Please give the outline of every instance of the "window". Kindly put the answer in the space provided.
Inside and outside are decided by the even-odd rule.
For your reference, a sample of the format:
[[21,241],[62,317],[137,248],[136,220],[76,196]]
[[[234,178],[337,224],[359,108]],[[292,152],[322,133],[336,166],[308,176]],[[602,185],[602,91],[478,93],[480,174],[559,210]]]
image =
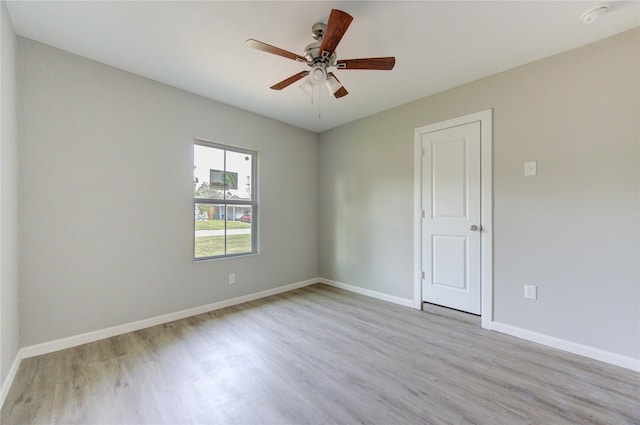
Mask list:
[[194,141],[194,259],[199,260],[257,253],[257,237],[256,166],[256,152],[202,141]]

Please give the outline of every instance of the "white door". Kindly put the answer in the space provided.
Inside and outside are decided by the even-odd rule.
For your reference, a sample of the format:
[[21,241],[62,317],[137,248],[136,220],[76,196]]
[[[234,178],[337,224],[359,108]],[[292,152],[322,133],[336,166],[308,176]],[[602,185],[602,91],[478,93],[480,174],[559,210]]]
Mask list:
[[481,144],[480,121],[421,134],[422,154],[422,235],[422,293],[423,301],[441,305],[475,314],[481,314],[481,209],[481,192],[480,148]]

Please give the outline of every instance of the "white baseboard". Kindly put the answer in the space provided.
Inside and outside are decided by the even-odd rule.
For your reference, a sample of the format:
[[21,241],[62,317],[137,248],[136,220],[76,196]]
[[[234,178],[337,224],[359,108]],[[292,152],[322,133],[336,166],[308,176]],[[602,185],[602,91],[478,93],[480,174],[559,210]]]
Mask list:
[[491,330],[503,333],[547,346],[589,358],[625,368],[636,372],[640,372],[640,359],[625,356],[589,346],[538,333],[509,325],[493,321],[491,324]]
[[318,278],[317,281],[331,286],[346,290],[352,292],[364,295],[374,298],[408,307],[414,308],[414,300],[410,299],[406,299],[375,291],[356,286],[351,285],[335,281],[323,278]]
[[57,351],[138,330],[162,324],[208,312],[232,306],[289,291],[317,283],[321,280],[315,278],[271,289],[230,299],[180,311],[124,324],[60,339],[25,347],[21,350],[22,354],[22,358],[32,357]]
[[6,397],[15,377],[22,358],[23,358],[22,354],[22,350],[19,350],[14,359],[6,377],[2,383],[0,394],[0,407],[2,407],[4,403]]
[[[315,278],[255,293],[172,313],[82,334],[24,347],[18,352],[5,379],[2,383],[0,398],[0,407],[4,402],[5,398],[12,384],[22,359],[70,348],[87,343],[158,325],[255,300],[266,297],[290,291],[317,283],[322,283],[356,293],[408,307],[413,309],[415,301],[323,278]],[[640,359],[629,357],[526,330],[497,322],[493,321],[489,324],[492,330],[604,362],[635,371],[640,373]]]

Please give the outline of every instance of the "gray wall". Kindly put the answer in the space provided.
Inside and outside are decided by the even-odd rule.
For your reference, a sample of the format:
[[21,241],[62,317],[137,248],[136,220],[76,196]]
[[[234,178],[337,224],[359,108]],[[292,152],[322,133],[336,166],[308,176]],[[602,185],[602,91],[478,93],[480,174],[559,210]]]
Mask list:
[[[26,346],[160,315],[318,277],[317,202],[317,134],[312,133],[187,93],[18,36],[19,141],[20,263],[22,346]],[[192,195],[192,144],[194,137],[257,150],[259,159],[260,255],[199,263],[192,263],[193,216]],[[235,272],[237,284],[228,285],[226,275]],[[294,215],[290,210],[291,204],[297,207]]]
[[19,350],[18,274],[18,220],[17,145],[16,53],[16,39],[4,0],[0,4],[1,33],[0,60],[0,96],[1,100],[0,113],[0,276],[0,384],[4,383],[10,368]]
[[[639,187],[640,29],[635,30],[493,76],[322,133],[319,148],[321,171],[319,191],[320,249],[320,275],[325,278],[408,299],[412,298],[413,152],[413,128],[491,108],[494,112],[494,321],[631,357],[640,358]],[[523,284],[538,284],[538,301],[523,299]],[[538,161],[538,176],[523,177],[524,161]]]

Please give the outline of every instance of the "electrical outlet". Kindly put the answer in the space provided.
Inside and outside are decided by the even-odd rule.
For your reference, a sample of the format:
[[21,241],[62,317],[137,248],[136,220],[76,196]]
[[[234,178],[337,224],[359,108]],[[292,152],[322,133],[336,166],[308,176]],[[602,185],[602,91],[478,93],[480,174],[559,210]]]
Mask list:
[[537,175],[537,162],[535,161],[531,161],[529,162],[525,162],[524,165],[524,176],[533,176]]
[[524,285],[524,297],[528,299],[531,299],[536,300],[537,298],[537,287],[534,285]]
[[228,276],[228,283],[231,284],[235,284],[236,280],[236,278],[235,273],[230,273]]

